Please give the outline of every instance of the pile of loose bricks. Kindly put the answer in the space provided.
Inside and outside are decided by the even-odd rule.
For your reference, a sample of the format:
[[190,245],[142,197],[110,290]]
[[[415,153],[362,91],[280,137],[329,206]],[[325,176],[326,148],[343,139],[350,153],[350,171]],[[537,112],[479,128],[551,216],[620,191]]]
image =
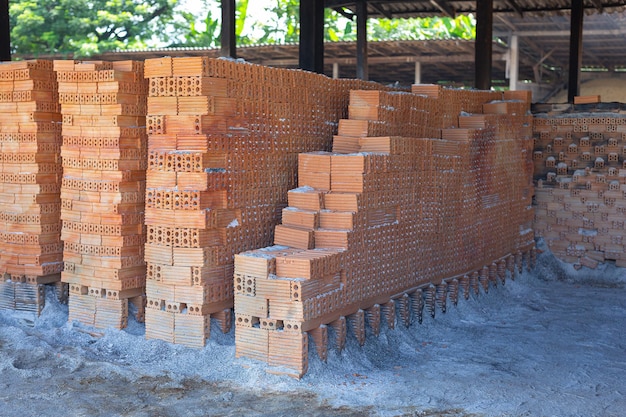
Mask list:
[[448,296],[456,303],[460,287],[467,298],[471,290],[498,284],[522,262],[522,253],[530,264],[534,246],[532,198],[532,123],[527,96],[508,92],[502,101],[502,93],[448,91],[415,86],[412,94],[373,91],[351,91],[349,118],[340,122],[333,152],[301,153],[298,166],[299,188],[289,191],[289,207],[283,210],[282,224],[276,227],[274,245],[235,256],[236,355],[260,360],[297,377],[307,372],[309,333],[321,358],[326,359],[330,327],[334,330],[336,347],[344,346],[348,324],[361,344],[365,342],[366,322],[378,334],[382,315],[393,327],[397,311],[407,326],[415,316],[420,321],[425,306],[432,315],[438,303],[444,312]]
[[576,266],[597,267],[598,263],[609,260],[614,261],[617,266],[626,267],[626,242],[623,237],[626,225],[626,116],[618,112],[576,113],[542,114],[535,117],[534,134],[536,143],[533,155],[537,185],[536,191],[535,229],[538,237],[543,237],[551,251],[560,259]]
[[411,93],[357,80],[335,80],[298,70],[281,70],[221,59],[194,57],[112,62],[92,61],[30,61],[0,65],[0,136],[2,148],[2,218],[0,266],[4,275],[0,305],[16,309],[18,284],[29,286],[39,313],[42,305],[42,284],[61,281],[69,286],[69,320],[100,328],[126,326],[131,303],[139,320],[146,318],[146,337],[200,348],[205,345],[213,318],[226,333],[231,328],[233,304],[235,313],[237,355],[258,359],[300,377],[307,371],[309,335],[321,357],[326,358],[330,325],[341,348],[349,326],[363,344],[366,323],[378,333],[382,316],[393,327],[397,310],[405,324],[451,301],[496,284],[524,260],[532,264],[532,121],[527,94],[453,90],[417,84]]

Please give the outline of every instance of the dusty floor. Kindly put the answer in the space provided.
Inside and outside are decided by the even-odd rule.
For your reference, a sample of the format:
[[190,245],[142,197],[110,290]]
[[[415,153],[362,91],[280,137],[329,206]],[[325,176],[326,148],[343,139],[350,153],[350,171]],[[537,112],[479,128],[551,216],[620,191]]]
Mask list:
[[626,409],[626,271],[607,264],[595,271],[587,270],[575,271],[544,253],[536,270],[469,300],[461,300],[456,308],[449,305],[448,312],[407,328],[398,322],[395,331],[384,326],[378,339],[370,334],[363,348],[350,336],[346,350],[339,353],[333,349],[324,364],[312,352],[309,372],[301,381],[266,373],[262,363],[234,358],[234,335],[214,331],[205,349],[197,350],[155,341],[145,341],[143,325],[132,321],[127,329],[99,331],[67,321],[67,307],[54,302],[51,292],[42,317],[0,310],[0,417],[122,416],[137,417],[253,416],[366,416],[531,417],[540,416],[623,417]]

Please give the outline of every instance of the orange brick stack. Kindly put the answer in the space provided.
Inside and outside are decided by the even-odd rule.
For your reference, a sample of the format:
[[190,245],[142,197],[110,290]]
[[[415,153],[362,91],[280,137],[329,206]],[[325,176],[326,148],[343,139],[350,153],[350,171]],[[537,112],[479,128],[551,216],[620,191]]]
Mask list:
[[[439,109],[452,108],[493,110],[483,100],[493,100],[493,93],[457,91],[445,98],[431,98],[413,94],[352,91],[350,103],[351,120],[341,120],[336,141],[340,142],[334,153],[323,152],[299,154],[299,188],[289,191],[289,207],[283,210],[283,222],[276,227],[274,246],[238,254],[235,259],[236,355],[261,360],[299,378],[307,371],[309,333],[321,358],[327,358],[328,326],[333,327],[339,349],[344,345],[348,322],[360,344],[365,343],[365,322],[378,334],[382,318],[393,328],[397,312],[407,326],[415,315],[420,321],[424,305],[433,316],[437,304],[444,312],[448,296],[455,304],[461,287],[466,297],[482,283],[484,290],[504,279],[533,247],[532,220],[531,121],[528,102],[507,102],[513,113],[457,116],[456,129],[448,129]],[[336,152],[352,145],[351,153]],[[422,138],[434,134],[444,139]]]
[[197,347],[203,347],[210,331],[210,317],[219,319],[223,332],[230,328],[233,299],[233,258],[235,253],[272,244],[274,226],[279,222],[281,211],[286,205],[287,191],[296,185],[295,176],[298,153],[314,150],[329,150],[333,133],[346,108],[349,88],[360,84],[364,88],[375,85],[358,81],[337,81],[301,71],[282,70],[224,60],[197,57],[152,59],[146,61],[146,76],[149,80],[148,118],[149,148],[146,209],[147,239],[146,247],[147,277],[146,337]]
[[147,139],[145,125],[147,86],[143,76],[143,63],[134,61],[94,62],[55,61],[63,120],[63,143],[61,152],[63,159],[63,178],[61,192],[64,251],[64,269],[61,280],[70,285],[69,320],[101,328],[109,327],[122,328],[127,324],[129,299],[136,303],[141,319],[145,281],[144,246],[145,242],[144,207]]
[[539,115],[535,118],[534,127],[536,145],[533,155],[535,165],[536,193],[535,227],[537,235],[544,238],[548,246],[557,257],[578,267],[583,266],[594,268],[601,262],[612,260],[619,266],[626,267],[625,215],[626,211],[626,117],[618,113],[570,113],[552,116]]
[[60,237],[60,181],[61,177],[60,144],[61,134],[57,87],[51,61],[35,60],[29,61],[5,63],[0,65],[0,272],[3,278],[0,283],[0,307],[40,312],[44,301],[43,284],[58,282],[62,268],[62,245]]

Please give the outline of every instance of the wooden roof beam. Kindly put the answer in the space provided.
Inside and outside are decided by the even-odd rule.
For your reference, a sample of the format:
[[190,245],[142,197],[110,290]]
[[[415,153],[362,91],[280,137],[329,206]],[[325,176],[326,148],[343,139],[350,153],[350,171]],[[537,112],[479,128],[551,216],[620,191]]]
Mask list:
[[[427,56],[404,56],[382,57],[368,57],[368,64],[389,64],[412,63],[418,62],[425,63],[450,63],[473,62],[475,56],[471,53],[465,54],[458,54]],[[298,61],[295,59],[267,59],[257,63],[262,65],[278,67],[291,66],[297,65]],[[354,66],[357,62],[356,57],[342,58],[333,58],[327,57],[326,62],[328,64],[337,63],[342,66]],[[506,54],[495,54],[492,58],[496,61],[506,61]]]
[[325,0],[324,4],[326,8],[339,8],[343,7],[354,6],[356,2],[355,1],[355,0],[350,1],[338,0]]
[[604,10],[601,0],[591,0],[591,1],[593,5],[597,10],[599,14],[603,13],[603,8]]
[[334,7],[333,10],[334,10],[341,15],[346,18],[350,20],[354,20],[355,14],[348,10],[347,11],[345,7]]
[[[523,12],[521,8],[519,7],[515,1],[516,0],[505,0],[505,3],[515,11],[519,16],[519,17],[523,18]],[[601,1],[599,0],[593,0],[596,1]]]
[[376,3],[371,3],[370,6],[375,10],[386,18],[388,19],[392,19],[393,17],[391,13],[383,8],[380,4]]
[[454,18],[455,18],[456,12],[446,1],[447,0],[430,0],[430,4],[431,4],[441,11],[444,14],[449,17]]
[[[512,34],[516,34],[519,36],[520,46],[520,51],[522,46],[523,45],[527,46],[532,50],[541,58],[544,54],[544,50],[528,37],[526,32],[522,32],[522,33],[515,31],[515,26],[507,19],[501,15],[497,14],[496,13],[495,18],[499,20],[509,28],[512,30]],[[569,32],[567,34],[569,37]],[[528,32],[529,33],[533,32]]]

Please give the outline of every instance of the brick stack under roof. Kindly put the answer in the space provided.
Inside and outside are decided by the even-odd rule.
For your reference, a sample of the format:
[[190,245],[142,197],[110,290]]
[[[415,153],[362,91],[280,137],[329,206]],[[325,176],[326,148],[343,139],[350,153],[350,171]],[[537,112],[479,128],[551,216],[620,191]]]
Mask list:
[[150,84],[148,107],[149,158],[147,180],[146,219],[147,228],[146,258],[148,270],[146,325],[147,337],[194,346],[203,346],[209,334],[211,316],[219,320],[224,331],[230,328],[233,299],[233,256],[239,252],[272,244],[274,229],[287,202],[287,191],[296,185],[297,159],[299,153],[315,150],[329,150],[337,123],[346,110],[349,88],[356,86],[363,88],[384,88],[375,84],[352,80],[332,80],[326,77],[301,71],[276,69],[221,59],[200,58],[160,58],[146,61],[146,75]]
[[536,144],[533,157],[535,163],[536,195],[536,213],[534,226],[538,236],[543,237],[551,251],[560,259],[577,267],[586,266],[595,269],[600,262],[614,261],[617,266],[626,267],[626,243],[624,239],[626,204],[626,117],[618,112],[599,112],[587,113],[576,112],[570,113],[537,116],[534,121],[535,140]]
[[[448,297],[456,304],[460,287],[466,297],[481,286],[486,290],[504,280],[526,253],[528,264],[534,244],[532,229],[532,165],[530,161],[532,116],[528,114],[529,102],[516,100],[493,104],[494,92],[440,91],[436,99],[417,94],[351,91],[350,120],[341,120],[333,153],[307,153],[299,155],[299,188],[289,191],[289,207],[284,209],[282,224],[277,226],[273,246],[238,254],[235,259],[236,355],[257,359],[299,377],[307,371],[309,334],[322,358],[327,356],[328,328],[333,327],[337,347],[343,347],[348,326],[361,344],[365,341],[365,322],[378,333],[382,316],[392,328],[397,312],[407,325],[415,317],[420,319],[425,306],[433,316],[437,304],[445,311]],[[483,109],[491,114],[457,114],[456,128],[451,128],[440,110],[449,108],[457,111]]]
[[145,240],[144,209],[147,139],[145,125],[147,86],[143,76],[143,62],[130,61],[108,62],[61,61],[53,63],[57,72],[63,125],[63,144],[61,152],[63,160],[63,178],[61,192],[64,251],[62,281],[69,284],[69,319],[100,328],[112,327],[123,328],[127,324],[129,299],[137,305],[139,317],[143,308],[146,269],[143,255]]
[[40,312],[44,304],[43,284],[59,282],[62,268],[62,253],[60,211],[61,162],[60,157],[61,129],[56,78],[51,61],[33,60],[0,64],[0,274],[0,307]]

